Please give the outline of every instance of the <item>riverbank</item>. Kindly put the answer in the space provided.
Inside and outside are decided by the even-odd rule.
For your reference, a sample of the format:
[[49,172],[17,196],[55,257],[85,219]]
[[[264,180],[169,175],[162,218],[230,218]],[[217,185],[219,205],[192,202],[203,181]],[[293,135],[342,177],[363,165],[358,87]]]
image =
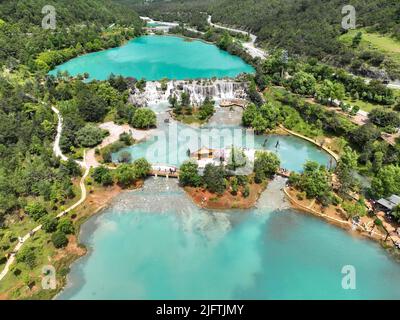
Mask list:
[[[313,199],[303,199],[298,197],[299,191],[291,187],[286,187],[282,190],[293,208],[320,218],[331,224],[341,228],[347,230],[351,235],[370,239],[378,242],[386,249],[390,248],[395,249],[395,242],[399,240],[398,238],[393,239],[393,236],[389,236],[382,227],[374,226],[374,218],[367,216],[361,217],[359,222],[357,223],[347,219],[344,210],[339,206],[330,205],[329,207],[324,208]],[[399,253],[394,252],[394,256],[398,259]]]

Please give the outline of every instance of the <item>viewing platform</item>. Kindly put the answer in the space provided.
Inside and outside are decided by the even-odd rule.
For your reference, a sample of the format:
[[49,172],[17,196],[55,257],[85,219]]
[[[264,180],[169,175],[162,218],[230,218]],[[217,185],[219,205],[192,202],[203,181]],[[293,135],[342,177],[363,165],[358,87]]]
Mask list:
[[277,175],[281,176],[285,178],[289,178],[292,172],[288,170],[281,168],[280,168],[277,173]]
[[176,167],[172,166],[160,165],[152,165],[152,169],[150,173],[149,172],[149,176],[161,177],[174,178],[179,178],[179,171]]
[[225,99],[227,100],[222,100],[220,103],[220,107],[240,107],[244,109],[247,107],[248,103],[246,100],[240,99]]

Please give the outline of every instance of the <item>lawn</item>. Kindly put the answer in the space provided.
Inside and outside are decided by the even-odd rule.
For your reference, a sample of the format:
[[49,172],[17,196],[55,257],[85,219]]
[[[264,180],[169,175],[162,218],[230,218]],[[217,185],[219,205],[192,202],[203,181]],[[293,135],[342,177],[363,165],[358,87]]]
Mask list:
[[390,109],[393,107],[387,105],[385,106],[364,101],[359,99],[360,100],[353,99],[350,97],[347,96],[341,100],[353,106],[357,106],[361,108],[360,109],[367,112],[371,112],[373,109],[380,108]]
[[355,30],[351,30],[347,33],[343,35],[339,38],[343,43],[350,47],[351,47],[353,39],[358,32],[362,32],[362,39],[360,45],[356,50],[361,52],[367,50],[377,51],[385,55],[391,62],[395,64],[398,68],[400,64],[400,41],[394,38],[389,35],[382,35],[378,33],[369,32],[364,29],[357,29]]

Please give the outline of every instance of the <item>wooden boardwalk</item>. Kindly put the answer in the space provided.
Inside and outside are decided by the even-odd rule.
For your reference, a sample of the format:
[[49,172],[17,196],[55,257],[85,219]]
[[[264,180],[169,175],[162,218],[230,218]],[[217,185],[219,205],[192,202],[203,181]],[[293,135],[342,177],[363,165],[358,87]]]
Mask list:
[[152,165],[152,169],[150,173],[149,172],[149,176],[165,177],[170,178],[179,178],[179,171],[176,167],[168,165],[162,165],[154,164],[156,165]]
[[172,173],[168,171],[167,172],[162,170],[152,170],[149,174],[149,176],[165,177],[172,178],[179,178],[179,171],[173,172]]

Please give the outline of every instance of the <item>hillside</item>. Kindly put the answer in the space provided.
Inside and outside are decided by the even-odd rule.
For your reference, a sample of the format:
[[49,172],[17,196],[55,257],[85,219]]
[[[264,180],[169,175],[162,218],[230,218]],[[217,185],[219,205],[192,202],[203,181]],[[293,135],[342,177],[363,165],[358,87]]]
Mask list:
[[[72,6],[70,1],[20,0],[22,1],[3,1],[0,5],[0,64],[1,68],[0,79],[0,119],[2,124],[0,131],[0,223],[9,214],[17,212],[29,201],[39,196],[55,199],[59,196],[68,198],[74,194],[71,182],[71,176],[75,175],[64,167],[52,155],[52,145],[55,134],[56,121],[52,110],[36,101],[55,94],[51,79],[45,82],[41,76],[54,64],[75,55],[117,45],[141,31],[141,21],[135,12],[106,0],[76,0]],[[41,29],[42,5],[50,3],[56,7],[58,21],[56,30],[45,30]],[[104,29],[114,22],[120,26],[110,29]]]
[[[284,0],[209,0],[197,1],[195,6],[193,0],[173,1],[155,1],[150,3],[137,0],[116,0],[127,4],[131,4],[139,13],[166,20],[180,20],[204,27],[206,16],[205,11],[213,15],[213,21],[250,30],[258,36],[258,41],[270,49],[277,48],[287,49],[292,54],[316,58],[337,66],[345,66],[356,72],[369,67],[369,63],[363,59],[363,53],[345,45],[340,39],[341,35],[345,32],[341,27],[342,16],[341,9],[348,2],[341,0],[304,0],[300,1]],[[400,39],[400,2],[396,0],[356,0],[351,2],[356,8],[358,28],[368,28],[369,31]],[[400,78],[400,68],[391,58],[386,55],[387,59],[383,59],[376,67],[384,69],[394,78]]]
[[[141,32],[142,23],[137,13],[133,10],[107,0],[75,0],[72,6],[70,1],[62,0],[49,1],[45,0],[28,0],[14,1],[9,0],[0,2],[0,48],[0,65],[6,64],[9,69],[15,68],[20,63],[27,65],[32,69],[36,68],[35,60],[40,53],[49,50],[65,50],[64,52],[59,52],[59,57],[53,61],[46,61],[47,69],[57,63],[82,53],[94,51],[118,45],[126,39]],[[56,30],[45,30],[41,27],[44,16],[41,9],[46,5],[51,5],[55,7],[56,13]],[[116,27],[111,30],[106,30],[109,26],[115,24]],[[76,52],[66,50],[75,47]],[[121,28],[129,26],[129,30]]]

